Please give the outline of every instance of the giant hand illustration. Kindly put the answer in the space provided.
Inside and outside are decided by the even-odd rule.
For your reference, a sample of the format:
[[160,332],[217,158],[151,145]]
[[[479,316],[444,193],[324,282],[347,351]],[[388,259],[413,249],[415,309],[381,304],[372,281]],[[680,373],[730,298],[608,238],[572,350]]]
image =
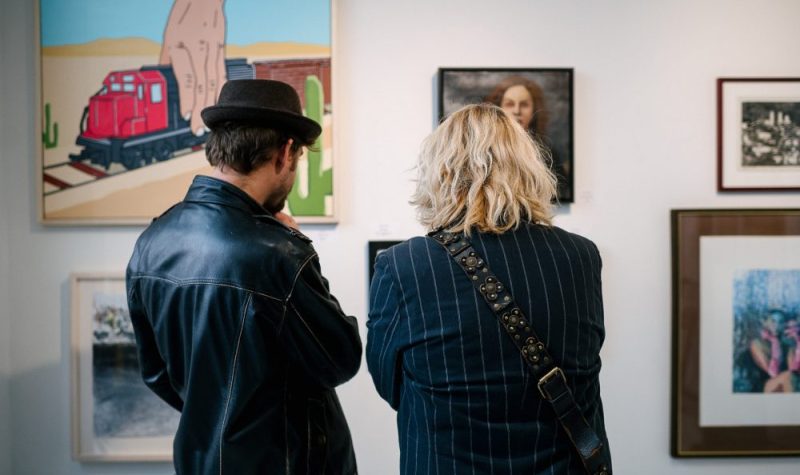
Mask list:
[[190,121],[191,129],[196,135],[201,135],[206,131],[200,113],[202,109],[215,103],[220,89],[226,80],[225,57],[225,36],[226,26],[223,8],[224,0],[175,0],[165,30],[159,64],[171,64],[179,87],[180,113],[185,119]]

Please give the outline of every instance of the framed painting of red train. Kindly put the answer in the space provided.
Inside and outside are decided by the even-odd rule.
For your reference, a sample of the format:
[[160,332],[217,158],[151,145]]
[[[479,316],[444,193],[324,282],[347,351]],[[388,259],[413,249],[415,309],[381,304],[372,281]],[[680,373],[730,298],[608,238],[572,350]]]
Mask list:
[[300,95],[305,115],[321,123],[324,132],[316,144],[300,160],[296,183],[284,210],[300,222],[335,223],[331,38],[331,0],[147,0],[124,2],[39,0],[41,154],[37,156],[40,218],[46,224],[80,225],[145,224],[182,199],[193,177],[210,171],[203,148],[208,134],[199,112],[215,102],[224,81],[247,78],[278,79],[293,85]]
[[439,91],[439,120],[467,104],[487,102],[496,104],[511,114],[548,153],[552,170],[558,178],[558,203],[574,203],[573,90],[573,70],[568,68],[440,68],[438,73]]
[[800,352],[800,246],[800,209],[718,209],[714,210],[672,210],[673,293],[672,432],[672,453],[675,457],[800,455]]

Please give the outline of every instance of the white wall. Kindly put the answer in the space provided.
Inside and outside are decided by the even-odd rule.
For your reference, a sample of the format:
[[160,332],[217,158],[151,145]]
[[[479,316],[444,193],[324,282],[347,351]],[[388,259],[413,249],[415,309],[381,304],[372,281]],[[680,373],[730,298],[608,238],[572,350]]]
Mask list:
[[68,276],[70,272],[85,270],[123,270],[139,229],[129,228],[46,228],[37,223],[35,162],[37,137],[35,129],[36,93],[34,41],[34,2],[27,0],[4,0],[0,28],[4,34],[2,80],[5,87],[2,92],[3,136],[3,207],[8,214],[8,265],[3,268],[9,283],[8,302],[12,371],[10,386],[11,434],[10,455],[13,475],[119,474],[172,473],[168,465],[81,465],[72,461],[70,455],[69,328],[69,299]]
[[[10,315],[7,304],[8,300],[8,229],[5,209],[6,197],[3,191],[2,176],[5,172],[0,172],[0,475],[6,475],[10,473],[11,466],[10,437],[11,416],[9,398],[9,377],[11,369],[10,354]],[[2,148],[3,140],[1,131],[0,133],[0,171],[4,168],[3,164],[5,157]],[[4,122],[0,116],[0,132]],[[2,90],[3,81],[0,77],[0,90]]]
[[[7,217],[8,199],[4,182],[9,175],[9,168],[6,164],[5,143],[5,114],[0,113],[0,475],[9,475],[11,470],[10,435],[9,377],[11,367],[10,358],[10,316],[7,304],[8,300],[8,221]],[[0,71],[6,71],[5,56],[6,30],[0,23]],[[6,111],[3,101],[6,95],[4,75],[0,74],[0,111]],[[6,16],[4,3],[0,3],[0,19]]]
[[[608,341],[604,351],[603,392],[615,464],[619,473],[731,475],[797,473],[798,463],[792,459],[680,460],[669,458],[670,291],[669,209],[681,207],[800,207],[800,194],[719,194],[715,192],[715,78],[722,76],[800,76],[800,63],[793,59],[800,3],[790,0],[679,0],[655,2],[632,0],[581,1],[499,0],[493,4],[477,0],[418,1],[336,0],[335,89],[338,184],[341,224],[307,227],[322,257],[322,265],[345,309],[364,320],[366,309],[366,241],[375,238],[403,238],[421,232],[407,203],[412,187],[410,174],[420,141],[433,127],[435,73],[439,66],[575,67],[576,74],[576,203],[560,211],[557,224],[595,239],[603,254]],[[3,114],[0,241],[4,242],[1,213],[7,213],[9,253],[0,269],[8,283],[7,310],[10,321],[12,443],[0,446],[0,459],[13,452],[13,474],[171,474],[165,465],[82,465],[71,461],[69,449],[68,274],[78,270],[122,270],[140,228],[47,228],[36,223],[34,121],[36,80],[34,76],[33,1],[4,0],[0,20],[3,43],[0,97]],[[339,391],[353,431],[361,472],[367,475],[398,473],[394,413],[376,396],[365,369]]]

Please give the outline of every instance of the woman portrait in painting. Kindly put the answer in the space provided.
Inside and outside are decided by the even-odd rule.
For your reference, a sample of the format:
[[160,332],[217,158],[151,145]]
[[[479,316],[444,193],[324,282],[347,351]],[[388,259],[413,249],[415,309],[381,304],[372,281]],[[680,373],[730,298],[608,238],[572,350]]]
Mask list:
[[[736,376],[744,376],[749,382],[750,389],[745,392],[757,392],[772,393],[800,391],[800,326],[796,319],[787,319],[785,313],[777,309],[773,309],[760,319],[757,324],[750,326],[746,355],[750,361],[748,375],[742,374]],[[737,381],[739,386],[743,381]]]
[[508,113],[534,137],[540,137],[544,135],[547,126],[548,116],[544,100],[544,94],[541,88],[536,82],[521,76],[510,76],[499,83],[484,100],[498,106]]
[[[754,362],[767,376],[763,389],[764,393],[783,392],[794,392],[793,372],[800,370],[798,366],[797,338],[798,334],[796,321],[792,320],[788,323],[784,323],[785,315],[780,310],[773,310],[762,321],[762,326],[758,336],[751,341],[750,352]],[[791,341],[791,345],[785,345],[781,334]]]
[[557,177],[561,188],[569,170],[566,165],[557,154],[553,153],[546,131],[549,119],[542,88],[534,81],[518,75],[513,75],[503,80],[486,96],[484,100],[500,107],[509,114],[535,139],[550,151],[551,169]]

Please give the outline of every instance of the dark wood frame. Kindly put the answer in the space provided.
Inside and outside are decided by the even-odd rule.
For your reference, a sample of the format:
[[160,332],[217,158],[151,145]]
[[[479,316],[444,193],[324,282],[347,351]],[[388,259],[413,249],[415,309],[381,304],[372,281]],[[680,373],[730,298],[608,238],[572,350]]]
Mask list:
[[800,455],[800,426],[699,427],[699,393],[700,261],[700,237],[713,235],[770,236],[800,235],[800,209],[706,209],[702,210],[671,210],[673,319],[672,328],[672,402],[671,454],[676,457]]
[[717,99],[717,190],[721,192],[732,191],[800,191],[800,187],[732,187],[726,186],[723,182],[723,160],[724,156],[723,137],[723,89],[725,83],[777,82],[796,82],[800,83],[800,77],[790,78],[767,78],[763,77],[745,78],[718,78],[716,83]]
[[569,191],[569,197],[558,197],[560,203],[572,203],[575,201],[574,178],[575,174],[574,117],[574,68],[451,68],[438,68],[437,79],[438,88],[437,91],[437,116],[439,121],[444,120],[444,77],[448,72],[507,73],[511,74],[518,73],[564,73],[568,75],[569,91],[569,111],[567,120],[569,125],[569,142],[567,148],[571,156],[570,171],[569,175],[565,181],[566,186]]

